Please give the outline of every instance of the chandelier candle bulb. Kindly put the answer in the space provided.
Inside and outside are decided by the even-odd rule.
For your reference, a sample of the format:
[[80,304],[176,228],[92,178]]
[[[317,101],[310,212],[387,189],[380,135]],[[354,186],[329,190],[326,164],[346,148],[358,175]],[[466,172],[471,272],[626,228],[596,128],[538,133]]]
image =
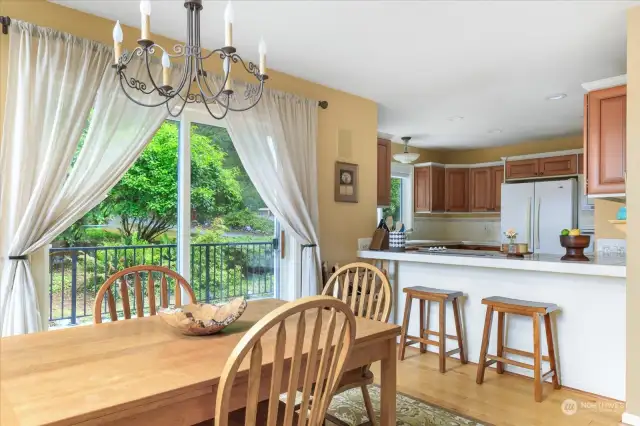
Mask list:
[[122,46],[121,44],[123,40],[123,32],[118,19],[115,26],[113,30],[114,50],[114,63],[117,64],[122,53]]
[[150,24],[151,4],[150,0],[141,0],[140,4],[141,20],[141,39],[146,40],[150,40]]
[[234,16],[232,5],[230,0],[225,9],[224,19],[225,21],[225,46],[232,46],[232,28]]
[[261,75],[265,75],[266,67],[266,55],[267,49],[266,44],[263,38],[261,38],[259,45],[259,55],[260,59],[259,66],[259,70]]
[[169,55],[165,52],[164,51],[162,56],[163,78],[163,85],[166,86],[170,86],[170,73],[171,63]]
[[231,90],[231,78],[230,74],[231,70],[231,62],[229,58],[228,57],[224,59],[223,64],[223,71],[225,76],[226,82],[225,80],[224,90]]

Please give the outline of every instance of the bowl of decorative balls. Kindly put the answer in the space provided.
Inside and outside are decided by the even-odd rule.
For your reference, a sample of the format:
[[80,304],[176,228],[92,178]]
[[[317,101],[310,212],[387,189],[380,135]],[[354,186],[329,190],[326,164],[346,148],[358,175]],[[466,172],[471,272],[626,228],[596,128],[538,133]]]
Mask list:
[[169,325],[179,330],[182,334],[194,336],[201,336],[214,334],[220,331],[234,322],[243,314],[247,306],[247,300],[243,297],[239,297],[221,305],[200,303],[184,305],[180,307],[168,308],[163,308],[158,311],[161,318]]

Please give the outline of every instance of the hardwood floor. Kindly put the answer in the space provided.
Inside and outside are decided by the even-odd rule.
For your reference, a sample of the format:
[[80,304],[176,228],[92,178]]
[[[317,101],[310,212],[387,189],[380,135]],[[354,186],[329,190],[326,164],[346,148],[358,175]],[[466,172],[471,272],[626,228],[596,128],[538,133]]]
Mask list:
[[[625,406],[617,401],[592,396],[579,392],[567,389],[554,390],[550,383],[543,384],[543,401],[539,403],[534,402],[534,389],[532,380],[524,377],[508,374],[498,375],[493,368],[487,369],[484,383],[478,386],[475,381],[477,365],[470,363],[462,366],[456,359],[447,358],[447,371],[444,375],[439,372],[438,355],[433,353],[420,354],[417,348],[407,347],[405,360],[398,363],[397,377],[398,391],[439,406],[498,426],[551,426],[555,425],[568,426],[604,426],[621,425],[620,420]],[[564,414],[562,410],[563,402],[569,398],[577,402],[577,413],[570,415]],[[378,380],[379,376],[379,362],[371,367]]]

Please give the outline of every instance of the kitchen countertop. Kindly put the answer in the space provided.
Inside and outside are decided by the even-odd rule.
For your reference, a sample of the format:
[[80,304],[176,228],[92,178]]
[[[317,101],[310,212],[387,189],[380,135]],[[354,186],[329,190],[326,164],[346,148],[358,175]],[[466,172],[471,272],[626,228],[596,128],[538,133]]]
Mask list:
[[502,243],[495,241],[466,241],[444,240],[407,240],[406,243],[407,246],[438,246],[461,245],[488,246],[495,246],[500,247]]
[[357,252],[358,257],[368,259],[386,260],[438,264],[518,270],[548,272],[581,275],[601,276],[626,278],[626,258],[617,254],[602,254],[594,256],[589,256],[590,262],[560,261],[561,255],[539,254],[528,255],[521,259],[508,258],[500,253],[488,251],[480,251],[462,254],[455,250],[449,250],[449,254],[441,252],[425,252],[421,251],[399,252],[362,250]]

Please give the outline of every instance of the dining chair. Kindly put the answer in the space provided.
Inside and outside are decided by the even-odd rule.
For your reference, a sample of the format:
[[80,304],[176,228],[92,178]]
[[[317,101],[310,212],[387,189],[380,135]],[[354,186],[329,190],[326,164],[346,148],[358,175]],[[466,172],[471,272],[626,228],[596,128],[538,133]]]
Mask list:
[[146,291],[148,299],[148,310],[150,315],[156,315],[156,294],[154,274],[159,277],[160,289],[160,307],[165,308],[169,306],[171,297],[171,284],[173,284],[175,306],[182,306],[182,289],[188,294],[191,303],[196,303],[195,295],[192,288],[183,276],[163,266],[141,265],[127,268],[113,275],[102,285],[97,293],[94,304],[94,324],[102,323],[102,308],[105,298],[111,321],[118,321],[118,311],[114,292],[119,292],[121,299],[122,308],[124,319],[131,319],[131,305],[129,295],[129,288],[133,284],[133,290],[135,314],[138,318],[144,316],[145,307],[143,278],[146,274]]
[[[233,351],[223,370],[216,397],[215,426],[243,425],[290,426],[295,425],[323,426],[326,411],[342,376],[345,364],[355,341],[355,317],[347,305],[333,297],[323,296],[310,296],[281,306],[257,322],[242,338]],[[236,377],[241,375],[247,382],[246,389],[232,393]],[[300,387],[303,408],[296,412],[295,400]],[[286,383],[287,388],[286,403],[280,402],[281,386]],[[247,408],[230,412],[230,406],[238,402]],[[241,365],[248,365],[248,375],[238,374]],[[262,392],[264,398],[268,389],[268,399],[260,402]],[[307,334],[307,323],[314,325]],[[267,371],[263,365],[270,365]],[[233,398],[240,399],[234,403]],[[283,376],[286,367],[287,374]]]
[[[385,322],[389,320],[392,304],[392,291],[391,286],[384,272],[376,267],[367,263],[358,262],[346,265],[338,269],[329,279],[323,290],[322,295],[331,295],[340,299],[348,305],[356,317],[365,318]],[[373,383],[374,376],[370,369],[370,365],[344,372],[336,394],[358,387],[361,389],[365,406],[371,425],[375,425],[375,414],[367,386]]]

